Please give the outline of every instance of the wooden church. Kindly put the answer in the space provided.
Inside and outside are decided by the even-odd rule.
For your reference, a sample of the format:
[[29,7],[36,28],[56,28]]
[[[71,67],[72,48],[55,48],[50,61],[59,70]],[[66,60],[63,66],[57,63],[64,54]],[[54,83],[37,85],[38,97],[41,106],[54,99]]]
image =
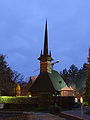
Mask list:
[[48,35],[47,24],[47,20],[46,23],[45,28],[44,43],[44,48],[43,52],[41,49],[41,53],[39,58],[38,59],[40,62],[40,72],[38,76],[35,81],[30,88],[29,91],[31,94],[31,96],[40,96],[45,94],[50,95],[60,95],[61,92],[60,92],[62,88],[63,88],[68,85],[66,85],[66,84],[60,75],[57,71],[53,70],[53,62],[52,64],[53,59],[51,55],[51,51],[49,54],[48,50],[49,52],[48,47]]

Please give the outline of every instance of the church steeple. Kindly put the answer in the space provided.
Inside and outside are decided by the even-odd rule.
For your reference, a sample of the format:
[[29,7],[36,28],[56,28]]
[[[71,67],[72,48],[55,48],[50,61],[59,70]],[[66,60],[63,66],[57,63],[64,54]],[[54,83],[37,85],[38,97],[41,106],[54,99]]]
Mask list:
[[46,19],[45,30],[44,41],[44,45],[43,54],[41,50],[40,58],[39,56],[38,60],[40,60],[40,72],[47,72],[51,73],[52,71],[52,65],[51,61],[53,60],[51,56],[51,51],[49,54],[48,45],[48,34],[47,25],[47,21]]
[[48,34],[47,23],[47,19],[46,21],[45,28],[44,41],[44,47],[43,52],[42,54],[42,50],[40,56],[38,59],[38,60],[43,61],[52,61],[53,59],[51,57],[51,51],[49,55],[48,50],[49,52],[48,47]]
[[48,56],[48,36],[47,23],[47,19],[46,21],[45,30],[44,43],[44,48],[43,55]]

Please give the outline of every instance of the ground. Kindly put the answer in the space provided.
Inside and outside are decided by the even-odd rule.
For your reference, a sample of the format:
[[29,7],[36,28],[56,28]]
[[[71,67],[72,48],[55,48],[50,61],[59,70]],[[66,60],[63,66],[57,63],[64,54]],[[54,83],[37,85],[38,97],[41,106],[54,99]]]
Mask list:
[[29,113],[25,112],[23,114],[19,113],[15,113],[9,114],[11,113],[0,113],[0,120],[67,120],[64,118],[62,118],[56,115],[53,115],[49,113],[39,113],[27,112]]

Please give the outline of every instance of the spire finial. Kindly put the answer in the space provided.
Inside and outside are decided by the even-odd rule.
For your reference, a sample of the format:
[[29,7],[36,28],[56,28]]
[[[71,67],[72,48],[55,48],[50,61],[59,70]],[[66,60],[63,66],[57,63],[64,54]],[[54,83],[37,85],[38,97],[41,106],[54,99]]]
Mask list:
[[48,53],[48,37],[47,24],[47,18],[46,20],[45,30],[44,43],[44,55],[46,55],[47,57]]

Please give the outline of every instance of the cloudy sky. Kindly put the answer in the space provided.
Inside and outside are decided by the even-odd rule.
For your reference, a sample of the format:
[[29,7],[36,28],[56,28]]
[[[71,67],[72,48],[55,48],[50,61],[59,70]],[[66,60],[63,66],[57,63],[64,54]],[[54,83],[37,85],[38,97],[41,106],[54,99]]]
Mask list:
[[75,64],[76,66],[80,68],[87,60],[88,50],[89,45],[90,47],[90,0],[0,0],[0,54],[3,54],[9,56],[6,59],[12,69],[17,71],[22,74],[27,78],[32,75],[36,75],[39,73],[34,71],[39,68],[39,61],[36,59],[38,58],[40,54],[40,50],[43,49],[43,43],[45,23],[46,17],[48,21],[49,46],[49,48],[52,52],[52,57],[53,57],[55,61],[60,59],[60,63],[57,64],[53,67],[57,70],[60,71],[65,68],[68,68],[71,64]]

